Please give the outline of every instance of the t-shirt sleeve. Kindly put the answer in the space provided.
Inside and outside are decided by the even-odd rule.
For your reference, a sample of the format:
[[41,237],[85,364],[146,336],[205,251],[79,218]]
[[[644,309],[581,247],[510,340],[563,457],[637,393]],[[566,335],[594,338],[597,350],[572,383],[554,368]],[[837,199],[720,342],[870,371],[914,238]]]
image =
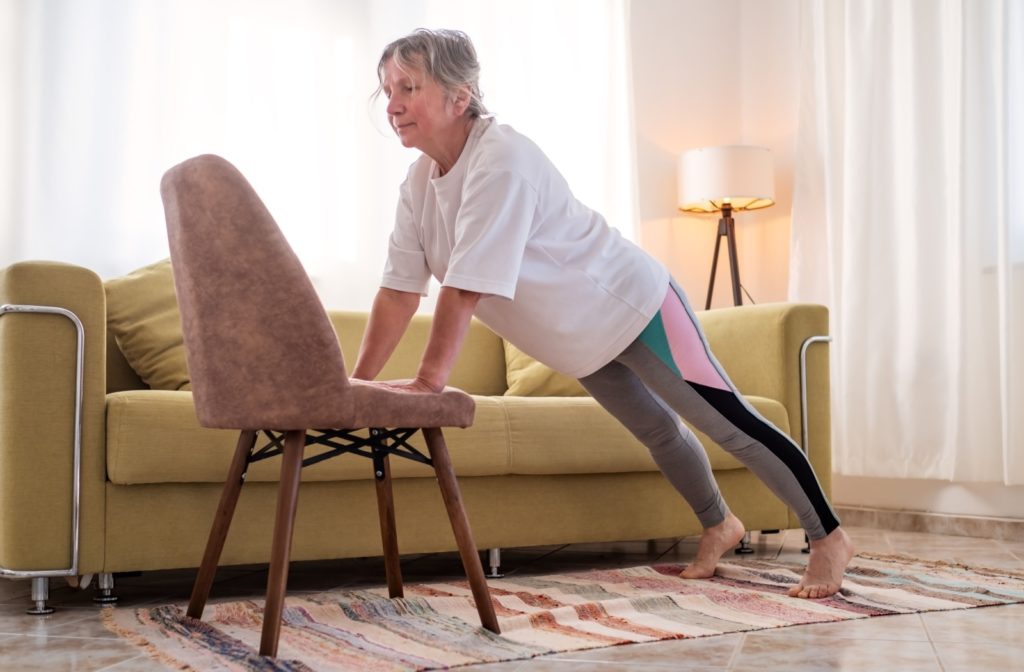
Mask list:
[[401,185],[394,229],[389,240],[388,257],[380,287],[419,294],[426,297],[430,273],[422,243],[413,215],[408,180]]
[[456,240],[442,285],[513,299],[527,241],[533,224],[537,203],[536,189],[518,175],[507,170],[481,173],[468,178],[464,187],[462,203],[455,226]]

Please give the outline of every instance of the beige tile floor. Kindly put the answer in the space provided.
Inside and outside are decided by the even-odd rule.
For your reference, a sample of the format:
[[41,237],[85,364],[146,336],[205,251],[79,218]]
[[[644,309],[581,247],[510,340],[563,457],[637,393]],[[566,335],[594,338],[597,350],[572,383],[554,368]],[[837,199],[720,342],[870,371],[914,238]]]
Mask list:
[[[478,672],[665,670],[707,671],[746,670],[783,670],[801,672],[821,670],[991,671],[1024,670],[1024,604],[959,611],[885,617],[843,623],[813,625],[692,640],[633,645],[466,668]],[[25,616],[29,593],[28,582],[0,580],[0,670],[77,670],[129,672],[165,669],[104,629],[99,618],[101,609],[92,604],[93,590],[79,591],[54,583],[51,589],[51,604],[59,609],[49,617]],[[695,553],[696,539],[684,539],[503,550],[503,572],[526,574],[595,567],[628,566],[656,562],[686,562]],[[921,557],[1024,571],[1024,543],[848,527],[860,551],[904,553]],[[345,586],[380,585],[383,571],[380,559],[369,559],[293,564],[289,592],[325,590]],[[115,592],[121,599],[117,608],[188,599],[193,571],[166,571],[118,578]],[[265,567],[238,567],[221,570],[214,588],[214,600],[261,595],[266,581]],[[403,571],[406,582],[429,581],[461,574],[456,554],[403,557]],[[755,557],[805,561],[802,532],[790,531],[772,535],[754,534]]]

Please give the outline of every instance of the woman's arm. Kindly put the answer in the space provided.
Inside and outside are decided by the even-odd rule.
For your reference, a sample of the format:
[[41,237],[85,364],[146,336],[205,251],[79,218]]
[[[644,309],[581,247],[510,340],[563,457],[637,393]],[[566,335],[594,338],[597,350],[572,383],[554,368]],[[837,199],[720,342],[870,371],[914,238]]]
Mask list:
[[450,287],[442,287],[439,296],[432,323],[429,339],[415,380],[409,387],[417,390],[440,392],[446,385],[455,361],[461,348],[476,306],[481,297],[481,293]]
[[[415,392],[440,392],[445,386],[465,337],[476,305],[481,297],[480,293],[449,287],[441,287],[429,338],[415,380],[391,385],[396,389]],[[397,345],[419,303],[419,295],[382,288],[376,297],[353,375],[356,379],[371,380],[379,373]]]
[[364,380],[373,380],[380,372],[397,346],[419,304],[420,298],[418,294],[386,288],[380,288],[375,298],[352,377]]

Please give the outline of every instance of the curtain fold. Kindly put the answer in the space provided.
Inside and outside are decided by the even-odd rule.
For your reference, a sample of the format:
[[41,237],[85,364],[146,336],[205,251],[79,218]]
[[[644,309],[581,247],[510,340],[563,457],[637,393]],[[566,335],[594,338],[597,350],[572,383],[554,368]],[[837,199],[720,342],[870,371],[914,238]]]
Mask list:
[[[400,181],[417,153],[401,147],[387,126],[383,104],[371,104],[379,53],[386,43],[420,26],[459,28],[469,33],[479,50],[485,101],[501,120],[532,136],[559,166],[580,198],[630,237],[636,219],[632,124],[626,68],[626,0],[498,0],[491,2],[412,0],[379,3],[362,0],[177,0],[173,3],[118,0],[13,0],[3,4],[4,33],[19,37],[4,44],[4,52],[17,56],[0,62],[0,146],[6,150],[0,160],[0,265],[34,257],[82,264],[109,278],[167,255],[158,185],[163,171],[187,157],[208,152],[224,155],[245,173],[282,226],[326,302],[333,307],[367,310],[379,284]],[[567,113],[564,101],[580,103]]]
[[1024,483],[1024,427],[1019,419],[1024,409],[1024,248],[1024,224],[1009,200],[1021,191],[1021,108],[1024,26],[1019,2],[952,0],[917,2],[804,0],[801,11],[801,99],[792,231],[791,299],[819,301],[831,307],[835,469],[843,475]]

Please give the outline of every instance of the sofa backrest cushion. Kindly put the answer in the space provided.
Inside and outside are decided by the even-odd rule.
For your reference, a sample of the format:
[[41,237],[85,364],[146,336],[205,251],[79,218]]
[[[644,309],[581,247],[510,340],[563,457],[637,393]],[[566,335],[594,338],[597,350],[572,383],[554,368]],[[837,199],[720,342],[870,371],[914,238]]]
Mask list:
[[506,369],[507,396],[547,396],[560,397],[589,396],[577,380],[555,371],[523,352],[507,341],[503,341]]
[[[452,372],[448,384],[473,394],[484,396],[504,395],[506,386],[504,353],[501,339],[482,323],[473,319]],[[415,315],[403,337],[378,379],[406,379],[415,377],[431,327],[431,315]],[[353,363],[358,354],[368,315],[363,312],[341,311],[329,311],[329,316],[337,332],[347,362]]]
[[106,365],[106,390],[107,394],[128,390],[144,390],[147,386],[129,364],[112,333],[108,328],[107,332]]
[[189,390],[190,385],[177,301],[174,288],[170,260],[166,259],[136,270],[125,276],[109,280],[105,283],[108,328],[128,363],[146,385],[157,390]]

